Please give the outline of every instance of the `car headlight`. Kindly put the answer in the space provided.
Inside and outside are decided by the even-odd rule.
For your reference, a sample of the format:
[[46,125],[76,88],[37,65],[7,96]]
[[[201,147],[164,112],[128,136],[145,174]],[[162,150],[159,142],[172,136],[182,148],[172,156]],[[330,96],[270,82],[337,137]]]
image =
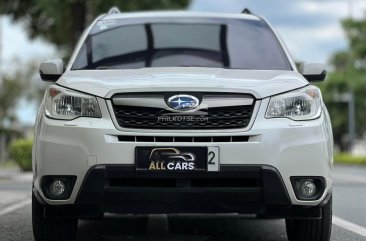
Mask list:
[[307,87],[283,94],[271,97],[266,114],[266,118],[288,118],[294,120],[309,120],[314,119],[319,117],[321,113],[322,99],[320,89],[314,86],[307,86]]
[[79,117],[92,117],[101,118],[101,112],[95,97],[84,94],[74,91],[63,88],[55,85],[51,85],[47,90],[45,96],[45,112],[46,116],[51,118],[65,120],[72,120]]

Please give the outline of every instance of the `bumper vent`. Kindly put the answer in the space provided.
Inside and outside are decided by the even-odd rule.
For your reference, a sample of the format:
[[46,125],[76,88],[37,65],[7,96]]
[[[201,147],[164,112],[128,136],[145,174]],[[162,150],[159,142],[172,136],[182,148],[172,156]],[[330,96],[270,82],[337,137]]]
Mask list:
[[118,140],[121,142],[222,142],[248,142],[250,136],[202,136],[194,137],[174,136],[118,136]]

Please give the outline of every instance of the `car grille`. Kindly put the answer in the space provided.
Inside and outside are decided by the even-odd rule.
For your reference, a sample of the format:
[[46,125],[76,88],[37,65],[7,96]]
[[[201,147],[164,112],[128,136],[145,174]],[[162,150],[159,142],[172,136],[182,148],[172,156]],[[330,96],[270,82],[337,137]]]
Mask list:
[[[117,121],[120,126],[124,128],[153,129],[218,129],[243,128],[247,127],[250,122],[254,107],[254,104],[253,105],[231,106],[210,108],[198,113],[188,113],[185,115],[178,115],[174,116],[174,113],[168,110],[160,108],[113,105],[114,113]],[[170,113],[173,116],[169,116]]]

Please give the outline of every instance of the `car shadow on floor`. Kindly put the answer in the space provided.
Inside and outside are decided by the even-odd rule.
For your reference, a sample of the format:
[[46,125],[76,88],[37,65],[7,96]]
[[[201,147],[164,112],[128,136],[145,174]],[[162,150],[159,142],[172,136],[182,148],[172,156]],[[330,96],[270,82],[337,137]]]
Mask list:
[[255,219],[255,217],[234,215],[138,215],[106,215],[103,219],[97,220],[83,220],[79,222],[79,227],[77,241],[169,241],[234,241],[238,240],[253,241],[257,240],[264,241],[283,241],[287,240],[284,222],[283,220]]

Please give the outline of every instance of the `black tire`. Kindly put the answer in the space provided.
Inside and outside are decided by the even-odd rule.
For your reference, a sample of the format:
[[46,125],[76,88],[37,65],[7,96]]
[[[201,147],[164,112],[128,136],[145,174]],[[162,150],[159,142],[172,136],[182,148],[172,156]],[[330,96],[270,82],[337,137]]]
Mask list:
[[321,219],[296,220],[294,219],[286,219],[286,228],[288,239],[290,241],[328,241],[330,240],[332,224],[332,198],[330,198],[329,202],[324,206],[322,211],[323,215]]
[[33,193],[32,198],[32,216],[33,232],[35,241],[74,241],[76,237],[78,221],[79,220],[75,218],[67,219],[47,219],[43,217],[44,210],[44,206],[38,202]]

